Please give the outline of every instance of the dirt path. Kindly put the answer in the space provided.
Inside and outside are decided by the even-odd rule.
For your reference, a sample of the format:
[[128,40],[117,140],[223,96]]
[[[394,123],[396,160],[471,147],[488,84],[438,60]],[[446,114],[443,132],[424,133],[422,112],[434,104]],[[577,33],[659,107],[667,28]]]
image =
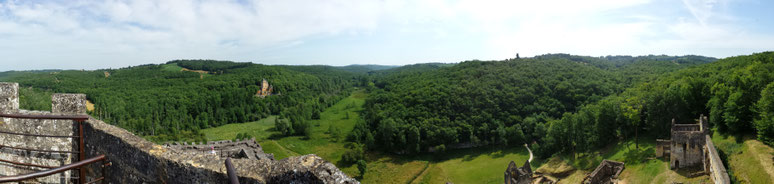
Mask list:
[[758,156],[757,160],[760,161],[761,165],[768,174],[771,179],[774,180],[774,161],[772,161],[772,153],[774,153],[774,151],[772,148],[765,145],[761,142],[756,140],[747,140],[749,141],[745,141],[745,145],[746,143],[749,148],[748,151],[751,151],[752,154]]
[[293,156],[298,156],[302,154],[300,154],[295,152],[289,149],[285,148],[285,147],[274,140],[271,140],[271,142],[278,146],[281,149],[285,152],[287,153],[291,153],[288,155]]
[[425,175],[427,171],[430,166],[430,162],[428,161],[422,171],[421,171],[417,174],[408,182],[409,184],[417,182],[417,178],[418,179]]
[[531,161],[532,163],[533,157],[534,159],[533,154],[531,150],[526,143],[525,145],[524,143],[524,147],[528,150],[529,154],[529,158],[528,160],[530,163]]

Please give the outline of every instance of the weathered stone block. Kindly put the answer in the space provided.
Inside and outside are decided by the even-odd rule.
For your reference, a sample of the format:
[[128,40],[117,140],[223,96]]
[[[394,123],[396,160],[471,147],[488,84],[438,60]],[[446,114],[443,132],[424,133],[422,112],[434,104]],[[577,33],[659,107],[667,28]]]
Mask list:
[[[74,134],[72,121],[68,120],[50,120],[30,119],[4,118],[0,124],[0,131],[26,134],[47,135],[71,136]],[[61,151],[71,151],[76,146],[71,138],[43,137],[37,137],[26,135],[4,134],[0,138],[0,145],[5,145],[20,148]],[[28,151],[21,149],[7,147],[0,149],[0,159],[17,161],[16,162],[56,167],[71,163],[75,157],[71,154],[50,153],[42,152]],[[18,83],[0,83],[0,105],[3,113],[38,115],[47,115],[52,112],[19,110]],[[39,178],[30,181],[45,183],[69,183],[72,171],[66,171],[66,172]],[[0,176],[10,176],[30,173],[30,168],[4,164],[0,166]]]
[[69,94],[57,93],[52,95],[52,112],[55,113],[81,114],[86,114],[86,94]]
[[18,83],[17,83],[0,82],[0,113],[14,112],[18,110],[19,108],[18,87],[19,87]]

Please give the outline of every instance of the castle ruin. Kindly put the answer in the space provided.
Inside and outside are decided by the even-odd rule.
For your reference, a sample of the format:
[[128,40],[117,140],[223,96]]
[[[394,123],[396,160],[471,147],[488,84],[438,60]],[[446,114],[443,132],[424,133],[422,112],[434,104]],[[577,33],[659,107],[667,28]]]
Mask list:
[[598,166],[592,173],[585,177],[582,183],[585,184],[613,184],[618,183],[618,177],[624,169],[624,163],[615,161],[607,160],[603,160]]
[[259,91],[256,94],[256,96],[263,98],[272,94],[273,90],[273,86],[270,85],[266,79],[263,79],[261,83],[261,87]]
[[709,174],[715,183],[720,184],[731,183],[726,170],[710,137],[711,133],[708,123],[708,119],[705,115],[700,115],[698,122],[694,124],[676,124],[674,119],[672,120],[671,133],[671,140],[657,139],[656,154],[657,157],[668,157],[670,162],[670,169],[678,170],[676,169],[690,168],[697,169],[703,172],[703,174]]
[[528,184],[532,183],[533,178],[532,177],[533,172],[529,163],[529,160],[525,162],[522,167],[518,167],[515,163],[516,162],[511,161],[508,165],[508,166],[504,174],[505,180],[505,184]]

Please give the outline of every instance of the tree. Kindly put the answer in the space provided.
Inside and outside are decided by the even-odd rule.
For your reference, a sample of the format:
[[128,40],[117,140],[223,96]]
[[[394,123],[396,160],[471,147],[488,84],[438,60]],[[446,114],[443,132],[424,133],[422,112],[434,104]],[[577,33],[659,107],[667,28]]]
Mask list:
[[635,134],[635,147],[639,150],[638,143],[638,134],[640,126],[641,118],[640,120],[642,106],[639,99],[635,97],[630,97],[625,99],[624,103],[621,104],[622,113],[626,121],[629,126],[633,127]]
[[742,91],[737,90],[729,95],[728,99],[724,105],[724,109],[723,118],[727,127],[729,128],[729,131],[736,133],[740,132],[742,130],[746,129],[747,123],[743,121],[745,117],[747,107],[744,102],[744,96]]
[[349,164],[351,164],[355,163],[359,160],[365,159],[365,150],[364,145],[356,143],[349,143],[344,146],[349,149],[343,153],[342,158],[342,162]]
[[758,119],[754,121],[757,132],[758,139],[765,143],[770,145],[774,145],[774,82],[767,84],[765,89],[761,93],[761,98],[756,104],[756,110],[759,114]]
[[312,117],[310,118],[317,120],[319,120],[321,115],[320,116],[320,111],[316,110],[314,110],[312,114]]
[[277,129],[281,134],[286,135],[292,135],[294,132],[294,130],[290,123],[285,119],[280,118],[276,118],[275,121],[275,129]]
[[406,135],[407,139],[407,151],[411,152],[416,153],[420,152],[421,136],[419,130],[420,129],[415,126],[411,126],[408,130]]
[[357,167],[361,175],[361,177],[364,176],[367,171],[367,165],[366,161],[362,160],[358,160],[357,163]]

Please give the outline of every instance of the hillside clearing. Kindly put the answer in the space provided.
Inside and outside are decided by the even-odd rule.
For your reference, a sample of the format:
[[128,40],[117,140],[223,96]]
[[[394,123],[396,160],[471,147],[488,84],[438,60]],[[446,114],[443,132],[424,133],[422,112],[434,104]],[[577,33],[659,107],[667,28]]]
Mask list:
[[727,163],[726,167],[729,172],[729,175],[732,179],[742,183],[768,183],[774,180],[774,163],[772,159],[774,159],[774,149],[757,140],[752,136],[743,136],[741,139],[736,136],[715,133],[713,136],[713,141],[718,149],[722,158],[725,154]]

